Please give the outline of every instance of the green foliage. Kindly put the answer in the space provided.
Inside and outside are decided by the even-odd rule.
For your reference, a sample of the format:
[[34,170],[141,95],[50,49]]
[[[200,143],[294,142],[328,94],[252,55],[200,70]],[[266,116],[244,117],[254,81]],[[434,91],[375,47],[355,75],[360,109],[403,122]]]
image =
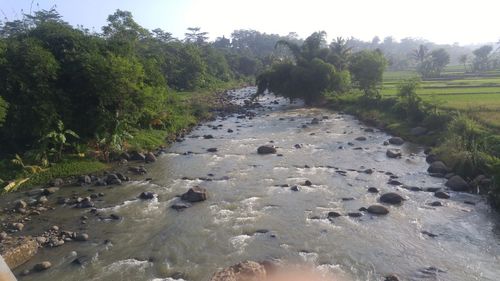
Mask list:
[[474,57],[475,55],[473,62],[472,67],[473,65],[473,70],[478,71],[483,71],[491,69],[490,68],[489,62],[490,64],[490,53],[492,52],[493,48],[493,47],[489,45],[485,45],[473,51]]
[[7,114],[8,106],[7,102],[0,96],[0,127],[2,126],[4,121]]
[[398,95],[399,101],[397,105],[398,109],[401,110],[410,123],[415,123],[420,121],[424,118],[424,113],[422,109],[422,102],[421,98],[417,95],[416,91],[420,84],[420,80],[417,78],[410,79],[404,80],[398,85]]
[[351,54],[352,47],[349,47],[347,41],[341,37],[337,37],[330,45],[330,53],[327,58],[327,61],[335,66],[336,70],[341,71],[347,69],[349,61]]
[[157,148],[165,143],[165,136],[169,134],[167,130],[147,129],[142,129],[136,131],[132,133],[133,138],[128,141],[128,145],[131,150],[136,151],[149,150],[153,150]]
[[47,150],[50,154],[55,156],[55,161],[61,160],[62,158],[63,149],[67,146],[71,146],[74,144],[67,141],[67,137],[71,137],[75,139],[79,139],[79,137],[73,130],[65,129],[64,124],[61,120],[57,120],[55,129],[51,131],[44,136],[40,139],[41,147],[45,150]]
[[350,65],[350,70],[354,81],[358,84],[359,89],[363,90],[367,97],[379,97],[378,86],[382,83],[383,77],[383,73],[387,65],[387,62],[384,56],[378,51],[370,51],[366,50],[353,54]]
[[489,157],[486,153],[487,145],[486,141],[487,133],[477,122],[463,114],[457,113],[453,119],[449,124],[443,143],[435,150],[446,163],[454,169],[458,174],[471,178],[480,173],[485,172],[488,162]]
[[35,186],[42,185],[47,183],[51,180],[55,178],[63,178],[67,177],[93,173],[101,171],[106,169],[109,167],[107,165],[101,162],[94,160],[82,159],[74,158],[70,158],[62,161],[39,173],[32,175],[28,175],[30,179],[26,184],[29,186]]
[[0,138],[3,148],[13,148],[21,150],[35,142],[45,132],[49,131],[50,127],[59,117],[57,113],[58,105],[60,101],[54,88],[59,70],[59,64],[51,52],[45,49],[39,41],[33,38],[23,38],[23,39],[8,41],[4,57],[5,63],[0,64],[0,76],[5,79],[0,79],[0,95],[9,105],[9,110],[4,125],[0,130]]
[[334,65],[324,62],[330,50],[323,47],[324,43],[325,32],[315,32],[305,40],[303,45],[301,46],[289,41],[283,40],[278,41],[276,46],[286,46],[290,51],[293,56],[294,61],[283,61],[274,65],[268,70],[257,77],[258,95],[264,93],[267,89],[275,94],[289,98],[291,100],[301,98],[308,104],[318,101],[324,93],[329,91],[342,92],[349,88],[350,76],[348,72],[342,71],[336,71]]
[[426,55],[424,59],[417,64],[417,70],[424,78],[429,77],[439,76],[445,67],[450,61],[450,57],[446,50],[442,48],[431,51],[429,55]]

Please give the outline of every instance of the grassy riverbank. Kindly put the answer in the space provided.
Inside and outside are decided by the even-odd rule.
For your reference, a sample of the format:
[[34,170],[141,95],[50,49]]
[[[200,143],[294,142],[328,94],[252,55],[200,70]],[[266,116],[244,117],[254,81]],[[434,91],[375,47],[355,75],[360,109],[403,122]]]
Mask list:
[[[235,80],[227,83],[222,83],[210,88],[184,92],[171,92],[168,101],[165,105],[165,110],[169,115],[164,119],[169,121],[164,123],[159,126],[151,126],[147,128],[131,128],[124,142],[123,151],[152,151],[171,142],[180,134],[202,121],[211,118],[214,111],[221,106],[221,95],[226,90],[243,86],[247,82]],[[68,153],[63,155],[63,159],[46,167],[39,166],[29,163],[23,163],[23,156],[19,157],[17,161],[13,159],[0,159],[0,177],[3,181],[4,191],[8,191],[4,188],[9,187],[9,183],[23,183],[18,185],[11,185],[10,191],[20,188],[44,185],[56,178],[66,178],[86,174],[97,173],[114,168],[114,161],[106,161],[101,158],[100,152],[95,150],[95,140],[92,140],[81,146],[79,153]],[[117,154],[121,152],[117,150],[112,153]]]

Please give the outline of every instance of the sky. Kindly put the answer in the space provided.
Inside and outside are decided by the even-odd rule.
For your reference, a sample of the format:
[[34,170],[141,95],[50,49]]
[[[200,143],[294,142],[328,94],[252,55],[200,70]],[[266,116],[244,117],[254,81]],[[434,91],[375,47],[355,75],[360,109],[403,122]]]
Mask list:
[[329,40],[339,36],[370,40],[376,35],[382,39],[387,36],[392,36],[397,40],[407,37],[420,38],[442,44],[458,43],[462,45],[500,41],[500,27],[498,14],[500,9],[500,0],[301,0],[138,0],[0,0],[0,16],[9,20],[20,19],[23,11],[27,14],[31,10],[56,8],[66,21],[73,25],[81,25],[99,32],[106,23],[106,17],[117,9],[131,11],[136,21],[142,26],[149,29],[159,28],[172,33],[175,37],[183,38],[187,27],[199,27],[208,32],[211,39],[224,35],[228,38],[234,29],[253,29],[263,32],[285,35],[292,31],[304,38],[313,32],[323,30],[327,32]]

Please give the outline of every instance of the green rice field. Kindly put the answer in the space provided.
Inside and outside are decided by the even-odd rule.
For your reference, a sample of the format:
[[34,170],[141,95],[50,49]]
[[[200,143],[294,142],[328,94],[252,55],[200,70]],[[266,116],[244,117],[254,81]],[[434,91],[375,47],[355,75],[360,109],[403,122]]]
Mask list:
[[[463,66],[450,66],[445,71],[440,78],[429,79],[422,81],[421,86],[417,93],[421,96],[424,101],[431,102],[441,108],[449,110],[455,110],[464,111],[474,116],[482,123],[490,127],[496,128],[500,128],[500,71],[493,71],[479,74],[467,73],[464,72]],[[389,71],[384,74],[384,83],[382,89],[382,94],[385,98],[397,95],[397,85],[402,79],[406,79],[417,76],[417,72],[407,71],[403,71],[393,72]]]

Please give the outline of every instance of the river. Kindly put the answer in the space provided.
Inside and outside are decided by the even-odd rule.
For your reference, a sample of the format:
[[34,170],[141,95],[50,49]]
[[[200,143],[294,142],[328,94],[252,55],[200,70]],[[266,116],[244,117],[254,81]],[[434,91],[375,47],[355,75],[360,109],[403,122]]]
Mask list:
[[[16,274],[42,260],[49,260],[54,265],[48,271],[18,277],[22,280],[52,281],[57,280],[208,280],[217,269],[245,260],[283,260],[307,263],[352,280],[379,280],[391,272],[406,280],[500,280],[500,230],[498,218],[480,196],[452,192],[449,200],[436,199],[431,192],[417,192],[387,184],[391,174],[405,185],[421,187],[443,187],[444,180],[428,176],[423,148],[407,143],[400,147],[403,153],[402,159],[388,159],[386,149],[395,147],[382,145],[391,136],[377,129],[372,132],[351,116],[325,109],[305,108],[300,103],[290,104],[269,94],[258,99],[265,106],[255,110],[254,118],[221,117],[197,127],[182,142],[174,143],[155,163],[146,165],[151,182],[136,181],[114,188],[94,187],[105,193],[104,200],[96,203],[101,218],[113,214],[120,216],[119,220],[104,219],[88,214],[88,210],[64,207],[34,219],[36,224],[48,228],[54,224],[89,233],[90,239],[86,242],[72,242],[56,248],[43,248],[34,259],[17,269]],[[351,217],[346,214],[376,203],[380,195],[366,192],[368,187],[376,187],[382,192],[397,192],[408,199],[400,206],[387,206],[391,212],[385,216],[377,216],[362,212],[362,217]],[[182,211],[173,210],[169,207],[180,199],[176,196],[197,185],[208,189],[208,199]],[[272,142],[282,156],[256,154],[257,147]],[[250,87],[232,92],[235,102],[241,103],[256,90]],[[158,193],[158,198],[153,200],[135,200],[143,190]],[[69,187],[59,191],[64,194],[91,192],[81,187]],[[83,267],[71,263],[77,256],[86,261]],[[334,210],[343,215],[329,220],[326,214]],[[441,200],[445,206],[432,208],[428,203]],[[85,226],[79,222],[82,214],[89,217]],[[283,185],[299,185],[299,192]],[[312,186],[304,186],[305,179],[312,181]],[[319,118],[319,124],[310,124],[313,118]],[[207,148],[217,148],[217,152],[207,152]],[[366,137],[365,141],[354,140],[360,136]],[[212,139],[202,138],[208,134],[214,135]],[[365,169],[372,169],[373,173],[364,173]],[[473,201],[475,205],[467,204],[463,201]],[[425,231],[438,236],[428,236]]]

